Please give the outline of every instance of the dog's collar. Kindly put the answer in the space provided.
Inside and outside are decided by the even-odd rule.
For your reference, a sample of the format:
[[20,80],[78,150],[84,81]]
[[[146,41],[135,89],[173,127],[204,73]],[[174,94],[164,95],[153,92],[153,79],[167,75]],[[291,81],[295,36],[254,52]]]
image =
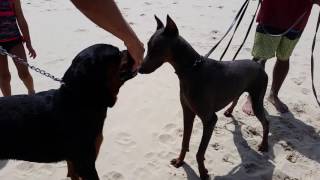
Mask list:
[[196,67],[204,62],[204,58],[205,57],[201,56],[197,59],[196,59],[193,65],[193,67]]

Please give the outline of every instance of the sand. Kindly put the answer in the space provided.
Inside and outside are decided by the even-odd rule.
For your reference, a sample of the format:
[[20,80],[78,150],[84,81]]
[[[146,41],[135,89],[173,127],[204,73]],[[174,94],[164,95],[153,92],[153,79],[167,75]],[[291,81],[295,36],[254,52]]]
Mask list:
[[[257,118],[247,116],[240,110],[245,98],[245,94],[241,97],[240,101],[234,112],[235,119],[225,118],[222,111],[218,113],[218,122],[207,150],[205,163],[209,171],[210,179],[262,180],[317,180],[320,175],[320,109],[315,102],[311,89],[310,64],[311,45],[317,16],[320,8],[315,6],[308,25],[293,55],[289,74],[280,93],[280,97],[289,105],[290,113],[280,115],[269,102],[265,100],[265,108],[268,113],[267,118],[270,122],[269,152],[264,154],[257,151],[257,145],[261,142],[262,128]],[[104,129],[105,139],[96,164],[100,178],[106,180],[199,180],[195,156],[202,133],[202,125],[198,118],[195,122],[190,145],[190,151],[186,157],[186,164],[181,168],[177,169],[169,165],[170,160],[177,157],[181,146],[183,128],[182,121],[182,111],[180,105],[178,80],[172,67],[166,64],[150,75],[140,75],[125,84],[120,91],[116,106],[108,111],[108,115]],[[31,0],[22,1],[23,9],[29,25],[34,47],[38,54],[38,58],[29,62],[57,76],[61,77],[71,63],[72,58],[84,48],[96,43],[109,43],[124,49],[123,43],[108,33],[97,27],[82,15],[69,1],[47,0],[43,1]],[[198,1],[176,0],[153,0],[147,1],[119,0],[118,4],[125,17],[130,23],[141,39],[145,44],[156,28],[156,23],[152,15],[156,14],[164,21],[168,13],[175,20],[182,36],[190,42],[199,53],[204,54],[218,41],[227,29],[243,1],[233,0]],[[0,180],[60,180],[65,179],[67,169],[65,163],[41,164],[18,161],[0,161]],[[248,12],[231,48],[224,60],[230,59],[240,44],[251,17],[255,9],[257,1],[252,1],[249,7]],[[32,73],[37,91],[57,88],[60,84],[33,72]],[[14,67],[11,62],[13,95],[27,92],[18,78]],[[238,58],[250,58],[254,34],[253,30]],[[316,88],[320,88],[320,79],[318,75],[320,68],[319,55],[316,55]],[[272,75],[272,70],[275,60],[271,59],[267,64],[266,68],[267,74]],[[213,53],[212,58],[219,58],[224,48],[225,43]],[[319,52],[319,41],[315,53]],[[268,93],[270,88],[269,80]]]

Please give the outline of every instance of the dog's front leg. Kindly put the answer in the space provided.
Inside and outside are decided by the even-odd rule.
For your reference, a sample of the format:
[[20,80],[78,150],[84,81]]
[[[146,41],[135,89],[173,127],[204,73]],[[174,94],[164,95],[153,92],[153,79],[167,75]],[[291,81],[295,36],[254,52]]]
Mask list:
[[71,161],[67,161],[68,172],[67,173],[67,177],[71,178],[71,180],[80,180],[80,178],[78,174],[77,176],[74,166]]
[[193,126],[194,119],[195,117],[195,113],[188,107],[183,99],[181,99],[181,103],[183,112],[184,124],[184,130],[183,135],[182,146],[180,154],[178,158],[172,160],[171,163],[171,164],[177,168],[181,167],[183,165],[185,156],[187,154],[185,153],[189,151],[189,144]]
[[212,114],[214,115],[210,118],[200,117],[203,123],[203,133],[200,145],[196,156],[198,165],[199,172],[201,180],[207,180],[209,176],[208,174],[208,170],[205,167],[204,163],[205,157],[205,153],[209,143],[211,137],[216,123],[217,122],[217,118],[216,114]]

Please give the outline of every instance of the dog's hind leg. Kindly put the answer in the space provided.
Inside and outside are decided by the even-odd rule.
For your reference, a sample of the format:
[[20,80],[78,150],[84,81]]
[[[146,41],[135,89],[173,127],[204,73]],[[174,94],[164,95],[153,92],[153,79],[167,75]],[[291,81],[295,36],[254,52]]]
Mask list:
[[255,115],[261,123],[263,128],[263,135],[261,144],[259,145],[259,149],[257,150],[265,152],[268,151],[268,141],[269,127],[269,123],[265,116],[265,114],[263,106],[263,98],[257,98],[257,100],[254,96],[250,96],[252,97],[252,107],[254,111]]
[[183,115],[184,129],[183,135],[182,146],[180,154],[178,158],[172,160],[171,163],[171,164],[177,168],[182,166],[184,162],[184,159],[186,154],[189,150],[189,144],[192,131],[195,114],[186,104],[182,98],[181,99],[181,103],[183,111]]
[[238,102],[239,98],[238,96],[237,98],[235,98],[230,106],[224,113],[225,116],[228,117],[232,117],[232,113],[234,109]]
[[201,180],[205,180],[208,179],[208,171],[205,167],[204,163],[205,157],[205,153],[209,143],[211,137],[216,123],[217,121],[217,117],[215,113],[210,118],[206,118],[200,117],[203,123],[203,133],[200,145],[196,156],[198,165],[199,172]]
[[263,128],[263,134],[262,141],[259,147],[259,151],[263,151],[264,152],[268,151],[268,141],[269,127],[269,123],[265,115],[263,101],[265,94],[267,86],[268,80],[267,75],[265,78],[260,80],[260,81],[255,87],[255,88],[250,91],[249,92],[252,102],[252,107],[255,115],[261,123]]

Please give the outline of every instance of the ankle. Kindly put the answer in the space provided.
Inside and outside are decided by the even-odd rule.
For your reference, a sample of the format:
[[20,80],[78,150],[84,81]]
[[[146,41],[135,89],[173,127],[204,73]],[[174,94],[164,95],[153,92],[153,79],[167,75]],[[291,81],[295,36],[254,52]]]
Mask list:
[[35,90],[28,90],[28,95],[34,95],[35,94]]

